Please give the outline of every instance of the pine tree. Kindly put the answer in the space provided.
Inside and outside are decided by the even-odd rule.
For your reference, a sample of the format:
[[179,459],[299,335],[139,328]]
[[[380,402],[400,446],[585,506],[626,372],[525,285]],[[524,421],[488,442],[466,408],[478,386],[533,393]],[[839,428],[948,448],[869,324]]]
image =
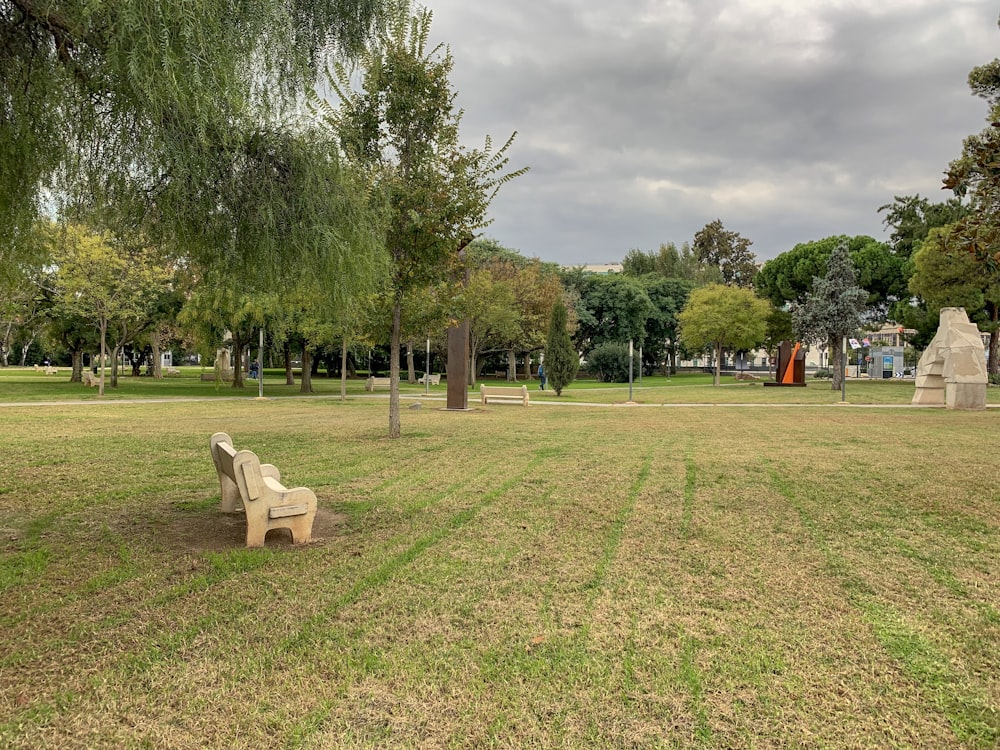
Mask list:
[[575,379],[579,364],[579,357],[572,344],[567,326],[567,313],[564,303],[558,299],[553,306],[549,331],[545,352],[544,365],[547,380],[558,397],[561,391]]
[[834,372],[832,390],[840,390],[845,373],[842,358],[842,339],[852,334],[859,328],[868,293],[857,285],[856,271],[850,257],[847,241],[840,241],[830,256],[825,278],[813,277],[813,292],[807,293],[805,303],[792,308],[793,328],[801,340],[827,339],[830,351],[834,353]]

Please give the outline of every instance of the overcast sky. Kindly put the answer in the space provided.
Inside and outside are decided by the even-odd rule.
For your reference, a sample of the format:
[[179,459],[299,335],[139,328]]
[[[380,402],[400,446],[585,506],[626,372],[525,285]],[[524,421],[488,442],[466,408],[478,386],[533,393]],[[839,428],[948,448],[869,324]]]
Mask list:
[[942,173],[960,152],[963,138],[985,127],[986,104],[970,94],[966,81],[969,70],[1000,55],[999,4],[986,0],[424,0],[434,14],[432,37],[450,46],[454,58],[453,85],[463,110],[462,139],[475,146],[488,134],[501,144],[516,129],[511,167],[530,166],[530,173],[504,186],[492,205],[493,222],[483,233],[527,256],[569,265],[619,262],[632,247],[651,252],[667,241],[680,245],[714,219],[751,240],[759,260],[769,259],[799,243],[838,234],[886,236],[877,208],[899,195],[920,194],[937,202],[950,196],[939,188]]

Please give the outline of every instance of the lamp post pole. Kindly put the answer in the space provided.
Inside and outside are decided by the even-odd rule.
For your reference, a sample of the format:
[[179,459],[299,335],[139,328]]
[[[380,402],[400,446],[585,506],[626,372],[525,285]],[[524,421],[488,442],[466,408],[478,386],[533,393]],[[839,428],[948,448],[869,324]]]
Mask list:
[[263,327],[261,327],[259,333],[259,350],[257,371],[258,383],[258,398],[263,398],[263,350],[264,334]]
[[633,398],[633,340],[630,338],[629,347],[629,402],[632,402]]
[[844,335],[842,342],[842,356],[840,365],[842,369],[842,402],[846,401],[847,360],[847,337]]

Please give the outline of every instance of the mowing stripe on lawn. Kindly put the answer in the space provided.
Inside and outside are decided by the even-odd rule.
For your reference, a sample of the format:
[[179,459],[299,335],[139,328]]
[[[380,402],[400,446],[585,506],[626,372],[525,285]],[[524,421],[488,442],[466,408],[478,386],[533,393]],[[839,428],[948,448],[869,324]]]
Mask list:
[[973,747],[994,748],[1000,744],[1000,716],[985,692],[970,684],[953,671],[947,658],[926,638],[908,626],[903,617],[890,605],[876,598],[875,594],[844,556],[833,550],[820,526],[810,514],[793,486],[772,467],[766,466],[771,485],[792,504],[822,554],[828,571],[839,583],[847,595],[847,599],[861,615],[887,654],[897,662],[908,677],[922,687],[936,708],[946,716],[957,738]]
[[[366,592],[376,588],[393,578],[398,572],[419,557],[423,552],[466,524],[522,480],[529,471],[542,461],[537,454],[521,469],[485,495],[479,502],[453,515],[442,524],[414,542],[406,549],[381,565],[359,580],[320,612],[303,622],[298,633],[281,642],[281,651],[296,651],[325,638],[324,624],[335,616],[339,611],[355,602]],[[420,503],[419,507],[426,507],[427,503]]]
[[[536,453],[524,468],[487,494],[476,504],[453,515],[441,525],[411,544],[408,548],[362,578],[320,612],[302,623],[298,633],[280,642],[265,655],[264,667],[272,666],[283,652],[299,651],[305,646],[325,637],[321,627],[338,612],[355,602],[364,594],[389,580],[428,549],[470,521],[484,508],[490,505],[519,482],[542,458]],[[116,673],[127,674],[133,680],[156,665],[173,659],[205,632],[221,632],[238,619],[253,616],[253,608],[242,604],[224,614],[214,613],[198,618],[183,630],[161,633],[159,639],[141,652],[124,654],[113,664],[101,670],[102,674]],[[271,561],[274,554],[268,550],[241,549],[211,556],[213,570],[175,585],[155,598],[154,606],[163,606],[186,595],[205,590],[233,575],[246,573]],[[59,712],[83,699],[83,693],[69,693],[61,698],[58,706],[46,703],[25,707],[0,728],[0,733],[22,731],[25,724]],[[434,505],[494,469],[495,463],[481,468],[474,476],[407,506],[409,516]],[[8,654],[0,663],[4,666],[14,666],[30,660],[37,650]],[[138,606],[128,615],[120,618],[119,626],[139,616]],[[314,715],[307,726],[322,726],[322,719]],[[103,683],[102,675],[94,675],[90,681],[96,687]]]

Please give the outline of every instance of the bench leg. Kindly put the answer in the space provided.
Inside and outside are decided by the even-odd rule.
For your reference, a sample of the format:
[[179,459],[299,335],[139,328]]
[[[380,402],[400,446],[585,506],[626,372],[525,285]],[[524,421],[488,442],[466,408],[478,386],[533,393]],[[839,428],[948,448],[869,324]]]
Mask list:
[[287,525],[292,534],[294,544],[303,544],[311,541],[311,534],[315,513],[310,513],[296,518],[292,523]]
[[263,547],[267,529],[266,524],[252,524],[248,523],[246,539],[246,545],[248,548]]

